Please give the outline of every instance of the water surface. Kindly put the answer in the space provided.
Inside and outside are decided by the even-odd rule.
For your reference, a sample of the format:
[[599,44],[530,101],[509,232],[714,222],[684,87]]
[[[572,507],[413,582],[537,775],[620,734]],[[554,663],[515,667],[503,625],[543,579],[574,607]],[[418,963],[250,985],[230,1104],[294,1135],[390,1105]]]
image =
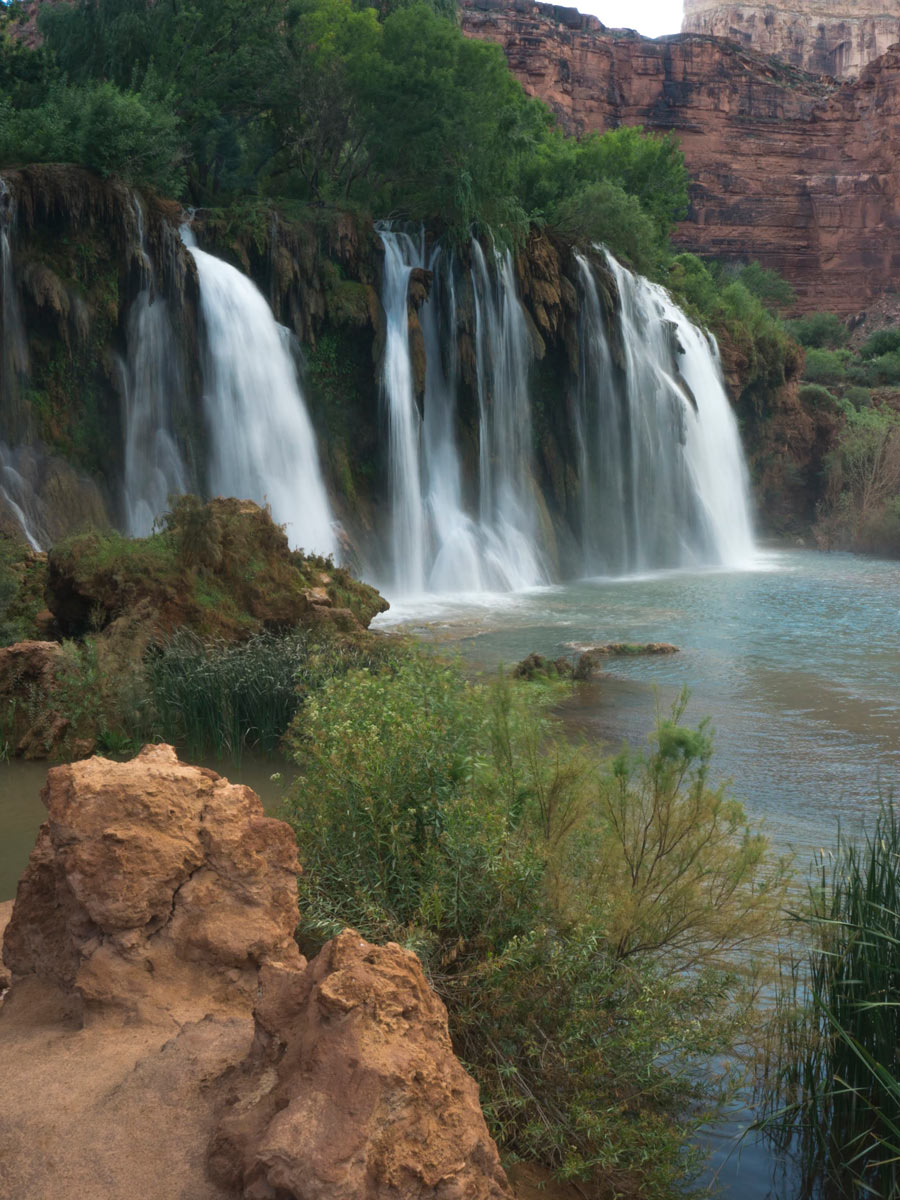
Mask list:
[[427,638],[456,647],[469,660],[487,668],[516,663],[532,650],[556,659],[593,643],[667,641],[681,647],[678,655],[609,659],[600,677],[576,688],[563,707],[567,720],[585,735],[615,750],[624,740],[639,744],[651,730],[657,709],[665,712],[684,686],[691,691],[687,717],[694,723],[708,716],[715,731],[715,776],[729,780],[753,817],[764,820],[776,844],[804,852],[832,842],[839,821],[850,829],[877,807],[879,793],[897,785],[900,768],[900,564],[856,556],[795,550],[764,553],[749,570],[668,572],[627,579],[591,579],[507,597],[430,597],[396,603],[378,624],[401,624]]

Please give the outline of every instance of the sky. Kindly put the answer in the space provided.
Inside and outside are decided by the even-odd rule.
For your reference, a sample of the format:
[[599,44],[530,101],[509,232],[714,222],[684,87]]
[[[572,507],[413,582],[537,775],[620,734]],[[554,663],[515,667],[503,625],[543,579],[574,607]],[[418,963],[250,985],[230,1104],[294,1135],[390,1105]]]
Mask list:
[[555,2],[578,8],[581,12],[594,14],[607,26],[635,29],[646,36],[653,37],[680,32],[683,7],[682,0],[557,0]]

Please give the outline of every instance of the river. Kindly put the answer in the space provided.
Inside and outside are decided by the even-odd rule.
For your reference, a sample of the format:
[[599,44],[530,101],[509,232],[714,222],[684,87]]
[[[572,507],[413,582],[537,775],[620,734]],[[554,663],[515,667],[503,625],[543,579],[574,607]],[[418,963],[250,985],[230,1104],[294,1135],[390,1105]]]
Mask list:
[[804,855],[832,841],[839,821],[850,831],[877,808],[879,789],[886,795],[900,772],[900,564],[865,557],[803,550],[763,551],[749,569],[734,571],[676,571],[623,579],[593,579],[509,596],[439,597],[397,603],[377,623],[383,627],[403,627],[458,651],[469,661],[486,668],[515,664],[532,650],[556,659],[593,643],[667,641],[681,647],[675,655],[610,659],[592,683],[576,685],[561,711],[568,725],[612,750],[625,741],[640,745],[652,728],[657,707],[665,712],[683,687],[690,689],[687,720],[710,718],[715,734],[714,776],[729,781],[753,818],[763,821],[775,845]]

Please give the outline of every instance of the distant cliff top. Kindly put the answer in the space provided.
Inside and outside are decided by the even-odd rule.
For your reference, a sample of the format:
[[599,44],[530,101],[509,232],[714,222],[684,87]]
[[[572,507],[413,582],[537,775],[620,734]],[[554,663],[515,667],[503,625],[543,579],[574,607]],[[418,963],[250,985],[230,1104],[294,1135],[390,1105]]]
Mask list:
[[777,55],[793,66],[842,78],[855,78],[866,64],[885,53],[890,46],[900,41],[900,3],[882,0],[790,0],[785,4],[733,2],[724,4],[721,0],[685,0],[684,32],[706,34],[730,39],[764,53]]

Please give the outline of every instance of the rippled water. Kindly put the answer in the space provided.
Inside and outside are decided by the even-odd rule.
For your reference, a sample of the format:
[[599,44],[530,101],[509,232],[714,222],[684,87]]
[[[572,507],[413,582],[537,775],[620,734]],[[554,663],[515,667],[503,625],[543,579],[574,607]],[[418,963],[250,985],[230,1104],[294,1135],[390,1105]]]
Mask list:
[[710,717],[715,733],[717,778],[729,778],[753,817],[764,819],[776,843],[806,851],[832,841],[838,821],[850,829],[877,805],[878,789],[889,790],[900,778],[900,564],[856,556],[791,550],[762,554],[752,570],[676,572],[620,580],[594,579],[508,597],[448,598],[407,606],[398,602],[378,623],[406,625],[423,636],[457,646],[466,658],[488,667],[518,661],[532,650],[553,657],[578,652],[572,648],[606,641],[669,641],[681,648],[672,656],[609,659],[603,674],[590,684],[578,686],[564,708],[569,721],[589,736],[616,748],[625,739],[638,743],[652,727],[656,706],[667,708],[683,686],[690,689],[689,719]]

